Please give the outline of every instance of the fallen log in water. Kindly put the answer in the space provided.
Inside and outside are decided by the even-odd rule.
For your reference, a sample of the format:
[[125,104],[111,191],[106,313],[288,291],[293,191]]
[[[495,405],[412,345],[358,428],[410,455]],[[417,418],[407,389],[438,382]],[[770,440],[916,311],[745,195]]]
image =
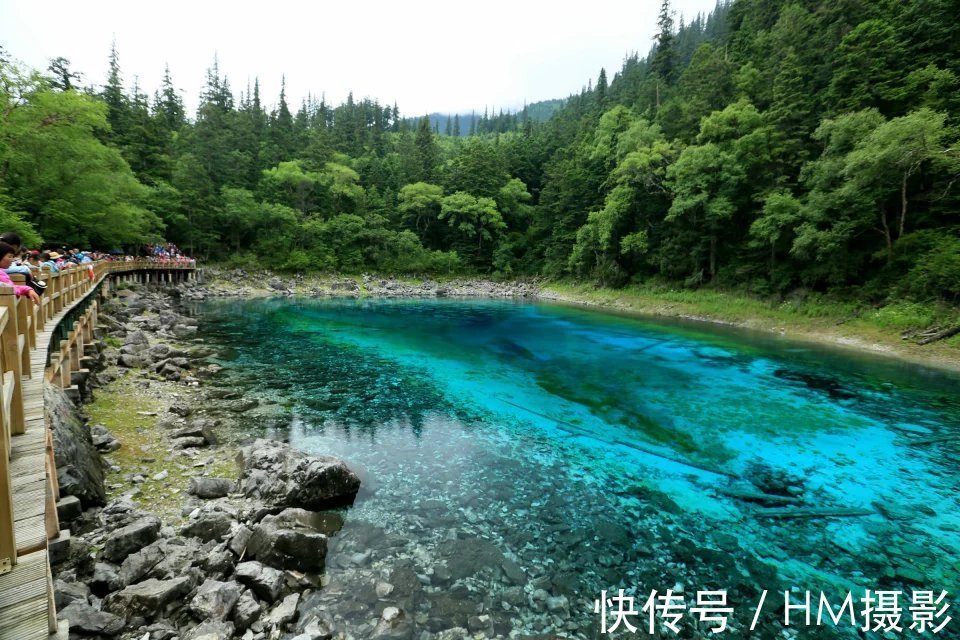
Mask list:
[[562,430],[574,435],[593,439],[610,444],[627,447],[674,463],[703,471],[736,479],[741,479],[739,475],[722,469],[715,468],[689,461],[679,459],[660,453],[639,445],[619,439],[611,439],[602,437],[584,428],[563,420],[528,408],[497,395],[497,399],[504,403],[532,414],[555,422]]
[[799,505],[804,502],[797,497],[770,494],[748,488],[726,487],[716,489],[717,493],[743,501],[764,503],[770,505]]
[[939,437],[910,441],[908,446],[923,446],[945,442],[960,441],[960,435],[948,435]]
[[753,511],[756,516],[783,519],[808,518],[845,517],[856,517],[874,515],[874,511],[864,509],[852,508],[799,508],[795,509],[787,508],[779,509],[774,508]]

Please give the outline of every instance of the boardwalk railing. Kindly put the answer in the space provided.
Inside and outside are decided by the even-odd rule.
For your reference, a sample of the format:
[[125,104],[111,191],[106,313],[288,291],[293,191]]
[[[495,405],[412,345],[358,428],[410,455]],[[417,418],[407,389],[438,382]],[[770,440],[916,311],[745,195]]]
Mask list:
[[[69,532],[60,530],[56,503],[60,499],[54,455],[52,433],[44,418],[43,391],[44,381],[72,391],[86,374],[84,348],[94,340],[100,301],[108,292],[113,281],[175,282],[195,280],[197,272],[193,262],[138,260],[88,263],[52,274],[48,266],[34,274],[48,285],[39,305],[14,295],[14,288],[0,285],[0,640],[40,640],[58,632],[48,554],[51,543],[69,543]],[[23,282],[23,275],[13,274],[13,282]]]

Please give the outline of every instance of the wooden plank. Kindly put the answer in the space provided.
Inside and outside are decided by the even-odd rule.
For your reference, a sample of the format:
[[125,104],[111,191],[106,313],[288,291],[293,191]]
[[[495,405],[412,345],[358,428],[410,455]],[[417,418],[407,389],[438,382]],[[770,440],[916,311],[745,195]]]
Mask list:
[[46,549],[47,539],[45,521],[44,517],[41,515],[15,521],[15,537],[17,545],[18,556],[22,556],[37,551]]
[[49,631],[48,617],[48,599],[46,595],[26,601],[0,612],[4,622],[0,629],[0,640],[47,640]]
[[12,476],[16,477],[24,475],[30,475],[44,471],[45,457],[43,454],[32,454],[34,455],[24,456],[11,461],[10,465]]
[[[0,576],[0,610],[10,607],[18,601],[24,600],[44,592],[47,572],[47,551],[43,551],[22,556],[17,565],[11,573]],[[32,590],[37,588],[38,583],[40,591],[36,594],[32,591],[23,592],[22,590]]]
[[32,490],[28,492],[19,492],[13,499],[15,518],[20,519],[43,515],[45,509],[46,491]]
[[31,473],[12,477],[12,487],[15,492],[24,488],[32,484],[40,484],[44,482],[46,476],[46,472],[40,468]]

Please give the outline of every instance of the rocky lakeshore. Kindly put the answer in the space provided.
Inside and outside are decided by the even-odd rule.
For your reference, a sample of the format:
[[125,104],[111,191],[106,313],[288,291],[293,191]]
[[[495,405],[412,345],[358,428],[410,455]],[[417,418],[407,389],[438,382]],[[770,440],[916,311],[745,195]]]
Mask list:
[[260,297],[269,296],[338,297],[384,297],[388,298],[419,297],[439,297],[535,298],[541,289],[536,281],[524,282],[498,282],[480,279],[456,279],[442,282],[429,278],[413,281],[365,274],[359,277],[337,276],[307,276],[300,274],[282,277],[269,271],[249,272],[243,269],[225,269],[207,266],[203,271],[203,284],[179,288],[184,300],[201,300],[210,297]]
[[101,387],[125,382],[130,393],[121,399],[129,415],[143,405],[155,410],[134,412],[141,423],[127,438],[110,432],[103,424],[86,424],[63,392],[50,386],[46,392],[47,408],[55,428],[58,474],[62,491],[61,520],[72,529],[71,543],[52,547],[58,616],[70,622],[71,638],[115,638],[144,640],[317,639],[334,637],[333,623],[318,612],[301,614],[302,604],[321,584],[328,539],[342,527],[343,515],[330,509],[351,503],[360,486],[360,479],[339,459],[301,454],[282,442],[258,440],[241,447],[220,442],[223,421],[256,405],[206,383],[217,376],[219,366],[206,363],[208,351],[178,344],[195,332],[197,322],[176,312],[170,295],[137,287],[124,289],[104,307],[100,320],[106,331],[95,357],[98,369],[85,382],[83,394],[88,400]]

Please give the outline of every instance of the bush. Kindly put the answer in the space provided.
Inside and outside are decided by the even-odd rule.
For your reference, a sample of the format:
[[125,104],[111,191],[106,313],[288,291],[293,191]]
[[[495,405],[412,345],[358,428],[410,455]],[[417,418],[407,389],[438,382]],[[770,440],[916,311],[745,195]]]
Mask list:
[[960,298],[960,238],[952,236],[941,236],[932,248],[920,256],[915,265],[908,273],[906,287],[912,294],[921,299],[933,299],[938,298],[956,301]]
[[908,302],[888,305],[874,312],[871,317],[877,325],[887,328],[901,330],[931,326],[935,322],[936,316],[935,310],[930,306],[925,304]]

